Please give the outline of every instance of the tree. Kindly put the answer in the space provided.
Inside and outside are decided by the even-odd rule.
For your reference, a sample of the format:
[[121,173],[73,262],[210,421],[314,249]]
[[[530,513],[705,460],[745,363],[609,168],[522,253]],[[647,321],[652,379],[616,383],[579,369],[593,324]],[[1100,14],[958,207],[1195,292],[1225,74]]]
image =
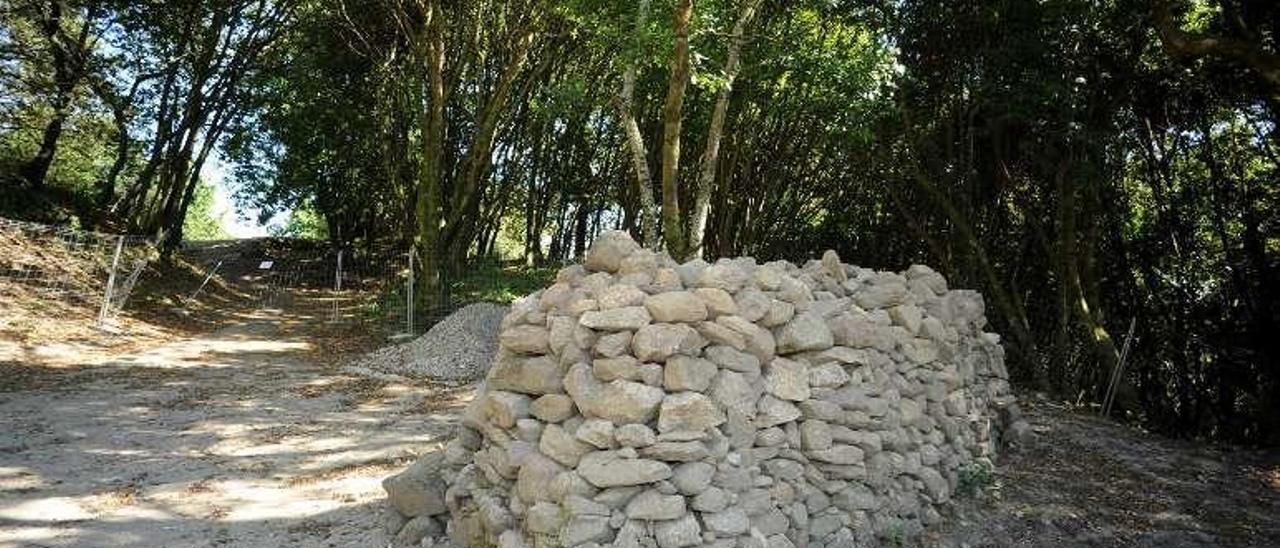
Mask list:
[[1202,20],[1218,6],[1221,17],[1212,24],[1223,31],[1223,35],[1215,35],[1195,30],[1185,30],[1180,17],[1174,14],[1174,0],[1154,0],[1152,4],[1155,26],[1165,50],[1172,56],[1193,59],[1211,56],[1229,63],[1246,67],[1261,80],[1267,90],[1265,94],[1274,109],[1280,102],[1280,53],[1276,52],[1274,42],[1269,44],[1263,36],[1273,36],[1280,27],[1276,22],[1280,12],[1273,1],[1218,2],[1216,7],[1206,2],[1192,9],[1193,15]]
[[36,154],[23,166],[21,173],[26,182],[37,189],[45,186],[45,180],[57,150],[58,142],[71,111],[74,93],[91,69],[93,43],[96,39],[95,29],[100,7],[96,1],[90,0],[83,8],[83,16],[78,9],[68,10],[64,0],[49,0],[33,6],[35,20],[51,60],[52,78],[49,104],[51,115],[44,128]]
[[[668,253],[677,258],[701,256],[712,188],[719,159],[720,143],[728,112],[733,85],[740,68],[742,47],[745,41],[745,30],[755,16],[760,4],[758,0],[743,1],[729,37],[726,59],[721,76],[715,79],[720,87],[707,130],[705,150],[701,158],[701,167],[692,193],[684,192],[680,181],[681,137],[684,118],[685,93],[690,79],[690,28],[694,13],[693,0],[678,0],[673,13],[672,27],[673,45],[669,63],[667,91],[662,112],[663,131],[661,149],[661,212],[663,240]],[[656,216],[649,193],[649,173],[644,142],[631,110],[636,80],[636,61],[631,61],[624,72],[622,91],[617,104],[633,161],[642,211],[648,220]],[[637,43],[644,31],[649,2],[641,2],[636,20]],[[681,211],[681,193],[692,194],[693,206],[691,210]],[[656,230],[656,225],[646,228],[646,245],[653,247],[657,241],[648,235]]]
[[[1014,381],[1066,397],[1100,402],[1119,373],[1118,415],[1170,433],[1270,444],[1280,430],[1280,338],[1280,236],[1280,140],[1274,71],[1277,6],[1263,0],[1145,2],[1141,0],[828,2],[539,0],[458,2],[430,0],[250,0],[73,4],[32,0],[0,13],[0,171],[3,214],[145,231],[173,243],[206,219],[207,194],[197,175],[210,154],[232,163],[237,202],[269,216],[291,211],[285,234],[326,238],[332,245],[417,245],[424,301],[436,298],[441,281],[497,254],[540,267],[578,257],[602,229],[625,229],[680,260],[749,254],[760,260],[807,259],[829,248],[865,266],[898,270],[923,262],[943,271],[951,286],[982,290],[993,329],[1002,334]],[[47,23],[50,6],[63,9],[56,45],[87,60],[58,70]],[[38,191],[22,173],[45,148],[53,150]],[[50,126],[62,132],[44,146]]]
[[721,142],[734,83],[741,66],[741,50],[745,40],[745,31],[759,8],[761,0],[747,0],[743,5],[730,35],[722,82],[708,127],[705,148],[700,161],[701,165],[696,184],[694,204],[688,228],[687,256],[700,257],[704,254],[705,234],[710,205],[712,189],[716,179]]
[[238,0],[224,4],[189,2],[156,4],[135,15],[139,30],[159,46],[162,73],[152,141],[145,166],[115,208],[118,215],[132,219],[136,228],[155,235],[166,250],[173,250],[182,238],[182,222],[197,190],[200,169],[227,130],[243,113],[243,83],[258,70],[267,50],[284,31],[296,5],[289,0],[278,2],[266,0]]
[[[621,91],[617,99],[616,106],[626,139],[635,175],[636,193],[644,220],[643,237],[642,241],[647,248],[656,249],[659,244],[659,211],[652,195],[652,181],[648,163],[648,155],[640,129],[632,111],[635,91],[639,59],[633,58],[627,62],[627,67],[624,73]],[[644,56],[643,50],[650,0],[640,0],[637,11],[634,35],[632,57]]]
[[667,250],[672,256],[685,258],[687,242],[680,206],[679,170],[681,133],[684,96],[689,76],[689,27],[693,6],[692,0],[678,0],[673,17],[674,46],[671,56],[668,88],[663,110],[663,130],[661,176],[662,192],[662,213],[664,238]]

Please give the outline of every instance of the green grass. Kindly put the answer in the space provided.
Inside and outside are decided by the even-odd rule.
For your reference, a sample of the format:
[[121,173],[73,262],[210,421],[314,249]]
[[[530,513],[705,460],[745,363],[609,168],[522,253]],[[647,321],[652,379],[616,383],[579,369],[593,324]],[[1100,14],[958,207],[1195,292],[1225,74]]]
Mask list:
[[387,289],[376,298],[366,303],[361,307],[364,315],[364,319],[368,321],[379,321],[387,319],[390,315],[389,312],[398,308],[403,310],[406,303],[405,287],[400,284],[396,284]]
[[470,267],[457,274],[451,285],[452,301],[457,302],[491,302],[508,304],[517,299],[546,287],[554,280],[558,267],[529,267],[519,264],[501,264],[492,263]]
[[[481,265],[472,265],[451,277],[447,300],[420,299],[415,307],[415,331],[422,333],[436,322],[465,305],[480,302],[508,304],[519,298],[544,288],[552,283],[559,267],[527,267],[518,263],[502,264],[491,262]],[[405,320],[406,289],[404,279],[380,288],[377,294],[361,303],[359,313],[364,322],[387,324],[399,329]]]

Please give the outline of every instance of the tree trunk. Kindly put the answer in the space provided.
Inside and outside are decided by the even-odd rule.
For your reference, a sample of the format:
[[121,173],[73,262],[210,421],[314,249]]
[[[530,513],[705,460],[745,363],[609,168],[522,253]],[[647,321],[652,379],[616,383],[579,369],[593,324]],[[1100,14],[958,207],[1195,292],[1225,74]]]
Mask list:
[[48,43],[53,62],[55,90],[50,105],[54,113],[43,130],[39,149],[33,158],[24,164],[20,172],[31,187],[39,189],[45,186],[47,175],[56,154],[58,143],[66,121],[70,114],[73,92],[83,76],[86,63],[87,45],[92,23],[96,16],[96,4],[90,4],[78,35],[78,42],[68,48],[68,40],[64,40],[62,27],[63,7],[61,0],[49,0],[47,11],[41,9],[41,18],[38,25],[41,33]]
[[583,195],[577,202],[575,207],[573,236],[574,240],[574,256],[580,258],[585,253],[586,247],[588,228],[588,222],[590,218],[589,197]]
[[[99,209],[106,210],[114,199],[118,178],[128,163],[130,152],[131,139],[128,128],[128,116],[124,107],[119,108],[113,107],[113,116],[117,133],[117,140],[114,161],[99,185],[97,201]],[[132,101],[132,93],[129,100]]]
[[674,13],[674,25],[675,42],[671,62],[671,71],[663,116],[664,126],[662,156],[662,213],[664,237],[668,253],[674,258],[683,260],[687,255],[687,243],[679,201],[679,166],[683,100],[689,76],[689,25],[693,5],[692,0],[679,0]]
[[[163,188],[166,195],[162,211],[153,228],[158,240],[163,241],[165,249],[169,251],[172,240],[170,233],[179,232],[183,220],[179,217],[182,201],[186,199],[188,182],[187,175],[192,168],[192,158],[199,131],[206,114],[203,108],[203,93],[194,87],[187,100],[187,105],[183,115],[181,147],[176,151],[170,148],[163,180]],[[203,82],[203,78],[196,81]]]
[[480,114],[474,136],[463,161],[462,175],[453,194],[444,243],[448,246],[464,246],[469,242],[460,237],[469,233],[467,219],[474,219],[483,181],[491,162],[493,146],[505,110],[510,101],[517,77],[524,67],[535,36],[536,22],[528,22],[515,39],[511,58],[499,77],[493,91]]
[[141,172],[122,198],[113,205],[113,212],[123,218],[129,219],[131,225],[136,229],[144,225],[137,216],[147,214],[138,210],[144,204],[164,156],[165,149],[173,133],[173,120],[175,96],[174,87],[180,67],[181,55],[185,54],[190,28],[181,43],[175,56],[166,68],[164,82],[161,87],[160,98],[156,113],[156,127],[152,144],[148,152],[148,160]]
[[[652,193],[652,180],[647,159],[647,153],[642,134],[632,111],[637,73],[637,62],[633,60],[628,66],[623,76],[623,88],[616,102],[635,173],[635,187],[642,218],[642,244],[649,249],[657,249],[659,244],[659,212]],[[643,34],[651,0],[640,0],[635,29],[635,42],[638,49]]]
[[130,156],[131,138],[129,127],[132,118],[131,112],[138,90],[144,82],[156,76],[156,74],[140,74],[135,77],[128,93],[123,96],[117,95],[112,88],[110,83],[100,78],[91,78],[90,82],[97,95],[111,110],[117,138],[114,159],[109,171],[98,184],[97,204],[100,214],[104,214],[112,206],[119,176],[127,165]]
[[421,270],[421,274],[417,279],[420,289],[418,293],[420,301],[429,304],[436,302],[439,297],[436,292],[441,288],[440,235],[442,216],[442,194],[441,181],[443,168],[441,160],[441,151],[444,145],[444,79],[443,74],[445,57],[443,32],[439,3],[430,3],[427,18],[427,43],[424,49],[428,85],[427,112],[420,117],[422,126],[423,146],[421,153],[416,205],[417,237],[415,244]]
[[64,124],[67,119],[70,99],[68,94],[59,92],[53,103],[54,113],[43,132],[40,147],[35,156],[24,165],[22,169],[23,178],[34,188],[39,189],[45,186],[47,174],[55,155],[58,141],[62,133]]
[[183,228],[188,211],[201,180],[200,176],[201,168],[210,154],[231,120],[237,116],[237,107],[226,107],[231,110],[223,110],[215,114],[201,144],[200,149],[193,160],[188,158],[186,162],[186,170],[180,172],[176,175],[183,183],[185,190],[176,214],[170,222],[166,232],[167,236],[161,248],[165,254],[170,253],[181,245],[183,238]]
[[720,144],[735,80],[740,68],[740,53],[744,40],[745,29],[754,16],[762,0],[747,0],[732,29],[724,72],[725,81],[723,87],[719,90],[708,130],[706,143],[701,162],[701,168],[695,188],[695,198],[688,231],[688,259],[700,257],[704,254],[704,242],[713,186],[716,176],[719,158]]
[[[1065,166],[1058,174],[1059,208],[1059,244],[1065,285],[1076,317],[1086,332],[1099,365],[1093,378],[1100,379],[1094,389],[1105,389],[1109,378],[1117,373],[1119,365],[1119,352],[1111,336],[1101,321],[1101,312],[1097,303],[1090,299],[1082,280],[1080,240],[1077,228],[1077,216],[1090,213],[1078,211],[1076,196],[1078,190],[1068,177]],[[1095,242],[1086,239],[1083,243],[1092,246]]]
[[524,219],[525,227],[524,258],[525,266],[533,267],[535,263],[535,258],[534,247],[540,245],[540,235],[535,232],[535,227],[536,205],[539,200],[536,185],[536,181],[530,181],[529,193],[526,201]]

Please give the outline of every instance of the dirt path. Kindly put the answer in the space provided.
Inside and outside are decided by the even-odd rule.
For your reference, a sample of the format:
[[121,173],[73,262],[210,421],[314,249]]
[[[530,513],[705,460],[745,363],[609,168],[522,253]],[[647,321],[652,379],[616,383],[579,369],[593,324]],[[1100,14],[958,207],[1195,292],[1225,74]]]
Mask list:
[[960,497],[944,525],[926,534],[926,548],[988,547],[1063,548],[1224,548],[1231,547],[1274,548],[1280,546],[1280,453],[1223,448],[1155,436],[1054,403],[1023,396],[1022,404],[1040,439],[1027,451],[1005,455],[981,497]]
[[259,313],[232,327],[67,371],[16,366],[0,367],[0,546],[186,547],[191,546],[385,546],[380,480],[441,440],[470,393],[464,390],[447,393],[357,379],[313,363],[310,342],[299,336],[293,319]]

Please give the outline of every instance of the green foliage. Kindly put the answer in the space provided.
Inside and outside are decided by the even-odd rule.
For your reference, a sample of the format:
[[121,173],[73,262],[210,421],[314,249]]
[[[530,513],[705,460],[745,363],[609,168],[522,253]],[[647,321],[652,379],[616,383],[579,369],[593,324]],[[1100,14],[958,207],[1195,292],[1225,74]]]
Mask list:
[[472,265],[456,275],[451,293],[459,302],[492,302],[508,304],[516,299],[537,291],[548,285],[553,281],[557,269],[548,267],[532,267],[481,260],[478,264]]
[[215,240],[231,239],[231,235],[222,227],[222,216],[227,213],[215,211],[215,190],[212,184],[203,181],[198,184],[191,205],[188,210],[183,226],[184,238],[190,241]]
[[1208,0],[1191,0],[1188,11],[1183,18],[1184,22],[1183,27],[1189,30],[1198,31],[1202,31],[1209,30],[1214,23],[1222,16],[1223,8],[1221,4]]
[[975,499],[993,485],[995,480],[991,466],[985,463],[976,461],[961,466],[956,470],[958,478],[957,494]]
[[[1121,400],[1122,412],[1168,430],[1258,441],[1280,433],[1279,376],[1266,368],[1280,353],[1264,334],[1279,324],[1278,263],[1276,96],[1246,63],[1216,56],[1172,57],[1151,24],[1150,2],[1073,0],[1059,2],[909,0],[887,4],[815,1],[763,4],[742,52],[743,66],[734,86],[710,211],[707,254],[801,259],[831,248],[866,267],[901,268],[914,262],[936,265],[955,286],[983,290],[994,329],[1004,334],[1013,376],[1045,390],[1100,396],[1129,318],[1141,319]],[[551,3],[542,22],[557,31],[539,36],[503,118],[478,204],[463,217],[476,225],[454,267],[473,255],[523,256],[528,263],[572,258],[598,229],[641,227],[635,176],[614,102],[626,67],[638,71],[632,112],[647,149],[649,172],[657,174],[672,41],[670,1],[652,2],[646,22],[636,30],[637,3],[569,0]],[[349,21],[322,3],[305,5],[287,42],[278,74],[261,82],[256,114],[233,141],[246,189],[242,197],[265,210],[296,207],[310,199],[337,239],[410,239],[418,232],[412,207],[420,183],[427,79],[421,57],[423,35],[402,31],[400,5],[367,0],[348,6]],[[446,108],[442,180],[456,183],[483,105],[512,50],[506,38],[531,4],[516,2],[446,12],[446,78],[456,91]],[[727,37],[740,2],[698,2],[691,26],[692,84],[682,110],[681,205],[687,211],[717,92],[723,88]],[[1244,40],[1275,35],[1275,3],[1197,0],[1174,4],[1179,29]],[[524,290],[503,287],[505,276],[483,274],[467,286],[487,297],[506,299]],[[447,184],[441,197],[445,211],[457,204],[458,188]],[[1255,45],[1266,55],[1276,54],[1266,38]]]
[[388,287],[375,298],[370,300],[362,305],[361,310],[364,320],[368,322],[381,322],[387,319],[392,311],[399,310],[403,311],[407,302],[406,290],[404,284],[397,283]]
[[[1138,323],[1119,399],[1120,414],[1173,434],[1280,444],[1280,348],[1273,334],[1280,328],[1280,85],[1274,79],[1280,4],[1270,0],[1064,1],[906,0],[885,3],[801,0],[763,3],[745,36],[741,71],[733,84],[710,203],[705,255],[803,259],[829,248],[864,266],[900,269],[917,262],[934,265],[955,286],[983,291],[992,328],[1003,335],[1013,380],[1055,393],[1101,398],[1130,319]],[[0,215],[160,233],[183,208],[169,207],[197,177],[206,143],[235,166],[236,202],[270,215],[294,212],[278,234],[337,243],[414,242],[469,299],[509,300],[544,284],[550,270],[463,266],[494,256],[540,265],[573,259],[600,230],[619,228],[639,234],[645,215],[617,100],[626,68],[637,70],[630,112],[646,149],[640,160],[651,174],[659,173],[672,44],[672,0],[650,1],[648,18],[636,29],[639,2],[580,0],[439,3],[434,27],[423,28],[423,3],[376,0],[205,3],[186,1],[101,5],[61,2],[65,35],[96,17],[84,72],[59,91],[53,43],[41,36],[39,3],[18,3],[0,17]],[[677,199],[687,218],[718,92],[724,89],[728,36],[742,1],[697,1],[691,25],[692,82],[683,104]],[[62,97],[70,102],[46,186],[37,189],[18,180],[37,151]],[[201,186],[183,221],[192,237],[210,237],[208,192]],[[432,105],[427,53],[443,42],[445,104]],[[443,217],[440,241],[420,242],[429,218],[415,207],[429,187]],[[239,47],[249,27],[271,29],[269,47]],[[1200,47],[1186,48],[1165,39],[1172,29]],[[192,87],[194,73],[210,76],[209,85]],[[488,122],[494,133],[479,140],[477,128]],[[231,62],[225,52],[261,54]],[[443,126],[432,132],[435,105]],[[661,195],[656,176],[647,191]]]
[[889,527],[885,535],[885,539],[889,546],[896,548],[903,548],[906,544],[906,540],[905,527],[898,521],[894,521]]
[[[74,0],[53,2],[18,2],[0,12],[0,171],[0,208],[27,218],[50,220],[76,217],[84,226],[166,236],[163,248],[171,250],[182,236],[203,164],[224,141],[225,131],[238,123],[258,91],[245,83],[261,81],[260,62],[297,3],[238,0],[211,3],[193,1],[87,2]],[[195,222],[197,232],[213,226]],[[195,237],[217,236],[207,230]],[[23,212],[22,204],[39,206]],[[34,197],[13,196],[23,191]]]
[[24,98],[15,109],[10,111],[0,108],[0,216],[41,222],[62,223],[73,221],[82,226],[91,227],[96,223],[94,196],[96,183],[103,177],[111,162],[110,149],[114,136],[109,120],[100,113],[92,110],[74,112],[64,126],[58,153],[50,170],[48,184],[42,189],[30,189],[18,175],[24,164],[36,154],[43,129],[50,119],[49,108]]
[[[303,224],[285,231],[303,230],[303,237],[350,239],[379,239],[395,237],[404,229],[413,204],[407,197],[416,176],[412,162],[396,163],[410,154],[407,131],[417,126],[407,90],[397,85],[422,81],[398,66],[372,66],[365,56],[371,48],[386,48],[400,55],[403,44],[390,34],[372,34],[361,37],[371,43],[356,42],[352,32],[387,32],[392,7],[376,1],[348,3],[344,9],[366,28],[354,29],[329,2],[305,2],[296,13],[293,28],[283,37],[274,71],[255,82],[255,99],[244,106],[255,113],[233,129],[228,145],[228,156],[236,164],[237,202],[260,211],[263,220],[283,211],[303,211]],[[338,234],[326,233],[331,226]]]
[[497,260],[519,260],[523,258],[526,235],[524,231],[525,218],[523,212],[517,211],[502,218],[500,224],[491,253],[492,257]]
[[284,225],[278,227],[274,226],[269,229],[270,234],[275,237],[280,237],[313,240],[329,240],[328,229],[323,217],[309,202],[305,202],[289,212],[288,218]]

